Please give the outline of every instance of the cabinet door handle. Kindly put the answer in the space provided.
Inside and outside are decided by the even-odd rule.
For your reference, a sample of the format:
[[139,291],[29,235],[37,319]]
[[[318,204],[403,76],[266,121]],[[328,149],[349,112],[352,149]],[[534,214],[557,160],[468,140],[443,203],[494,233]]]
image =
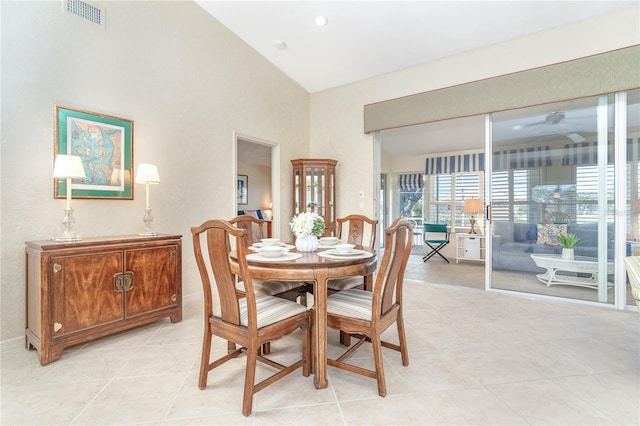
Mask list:
[[60,272],[62,269],[62,265],[58,263],[54,263],[53,268],[54,273]]
[[117,292],[122,292],[124,289],[123,279],[123,275],[120,273],[114,275],[114,291]]
[[122,277],[123,279],[123,287],[124,291],[130,291],[132,288],[133,290],[133,278],[130,274],[132,273],[127,273]]

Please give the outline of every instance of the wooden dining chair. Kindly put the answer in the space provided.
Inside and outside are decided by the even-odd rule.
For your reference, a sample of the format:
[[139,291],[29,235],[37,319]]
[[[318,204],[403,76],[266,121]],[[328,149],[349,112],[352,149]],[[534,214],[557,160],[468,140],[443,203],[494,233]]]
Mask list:
[[[306,295],[306,284],[301,282],[271,281],[265,281],[253,280],[254,291],[258,294],[270,295],[280,297],[289,300],[296,301],[302,295]],[[239,215],[228,221],[237,228],[246,229],[247,233],[243,239],[243,245],[247,248],[265,238],[265,227],[266,223],[263,219],[258,219],[250,215]],[[242,294],[244,293],[244,285],[240,277],[236,286],[238,291]]]
[[[371,219],[363,215],[350,215],[343,218],[337,218],[337,237],[344,243],[348,243],[371,250],[375,250],[375,245],[378,220]],[[364,277],[347,277],[330,280],[327,286],[329,295],[334,293],[352,288],[357,288],[364,289]]]
[[[252,280],[255,293],[259,295],[269,295],[278,297],[296,302],[299,300],[302,305],[306,306],[306,300],[307,284],[303,282],[273,281]],[[258,219],[250,215],[240,215],[231,219],[229,222],[238,228],[248,230],[242,241],[247,249],[256,242],[260,242],[265,236],[265,227],[266,223],[263,219]],[[242,278],[238,277],[236,284],[236,289],[239,295],[244,296],[245,292],[244,284]],[[270,342],[265,342],[262,349],[265,355],[271,352]]]
[[[257,295],[254,290],[253,283],[246,259],[247,249],[243,242],[248,230],[234,227],[228,222],[220,220],[209,220],[199,226],[191,228],[195,258],[202,281],[204,296],[204,331],[198,387],[202,390],[206,388],[209,371],[242,354],[247,356],[242,413],[245,417],[251,413],[254,394],[301,367],[304,376],[310,375],[310,312],[303,306],[294,302],[268,295]],[[298,330],[302,330],[302,358],[289,366],[283,365],[260,355],[259,350],[263,343],[275,340]],[[240,297],[236,291],[236,278],[231,270],[229,259],[233,239],[237,250],[238,265],[244,281],[245,293],[244,297]],[[211,345],[213,335],[228,341],[228,353],[217,360],[211,361]],[[255,385],[256,361],[260,361],[279,371]],[[218,300],[217,307],[214,311],[212,281],[216,284]]]
[[[337,218],[337,236],[341,242],[353,244],[357,247],[363,247],[374,251],[377,232],[377,227],[378,221],[362,215],[353,214],[342,218]],[[327,295],[353,288],[364,289],[364,277],[358,276],[352,277],[344,277],[330,280],[327,285]],[[346,346],[350,346],[350,336],[344,332],[340,332],[340,343]],[[307,292],[312,293],[313,291],[311,286],[307,286]]]
[[[413,235],[413,228],[407,220],[397,218],[390,227],[385,229],[386,238],[384,254],[377,275],[372,292],[356,289],[351,289],[334,293],[327,300],[327,326],[361,337],[359,341],[338,358],[327,360],[328,365],[366,376],[377,380],[379,395],[385,397],[386,387],[382,354],[382,346],[401,352],[402,365],[408,366],[409,362],[404,327],[402,305],[404,272],[410,255]],[[371,341],[373,348],[375,371],[345,363],[366,341]],[[398,345],[381,340],[381,334],[394,323],[396,323],[399,341]]]

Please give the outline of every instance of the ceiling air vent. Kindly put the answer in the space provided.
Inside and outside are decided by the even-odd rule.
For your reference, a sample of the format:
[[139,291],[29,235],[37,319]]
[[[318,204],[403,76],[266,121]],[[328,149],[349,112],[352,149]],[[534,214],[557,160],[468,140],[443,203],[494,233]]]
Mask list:
[[106,18],[104,9],[93,5],[81,0],[64,0],[63,3],[65,12],[76,16],[101,26],[105,28],[105,18]]

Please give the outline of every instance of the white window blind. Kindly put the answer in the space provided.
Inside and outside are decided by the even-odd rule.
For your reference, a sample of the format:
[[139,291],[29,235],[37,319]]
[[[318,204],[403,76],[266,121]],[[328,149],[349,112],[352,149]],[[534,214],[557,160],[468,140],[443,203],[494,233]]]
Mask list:
[[[598,211],[598,185],[599,179],[597,166],[576,166],[576,223],[597,223],[599,218]],[[606,178],[607,184],[607,193],[608,215],[612,215],[614,206],[614,165],[608,165]]]

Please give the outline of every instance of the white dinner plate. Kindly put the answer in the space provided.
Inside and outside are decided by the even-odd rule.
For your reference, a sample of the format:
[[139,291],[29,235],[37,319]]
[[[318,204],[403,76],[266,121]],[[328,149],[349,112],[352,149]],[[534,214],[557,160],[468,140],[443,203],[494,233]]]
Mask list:
[[302,254],[296,253],[286,253],[281,256],[273,257],[267,257],[263,256],[259,253],[254,253],[246,255],[247,261],[270,262],[275,262],[288,261],[298,259],[302,257]]
[[332,250],[327,250],[326,253],[329,254],[339,256],[347,256],[345,257],[352,256],[357,256],[365,253],[367,253],[360,250],[353,250],[349,252],[338,252],[338,251],[334,249]]

